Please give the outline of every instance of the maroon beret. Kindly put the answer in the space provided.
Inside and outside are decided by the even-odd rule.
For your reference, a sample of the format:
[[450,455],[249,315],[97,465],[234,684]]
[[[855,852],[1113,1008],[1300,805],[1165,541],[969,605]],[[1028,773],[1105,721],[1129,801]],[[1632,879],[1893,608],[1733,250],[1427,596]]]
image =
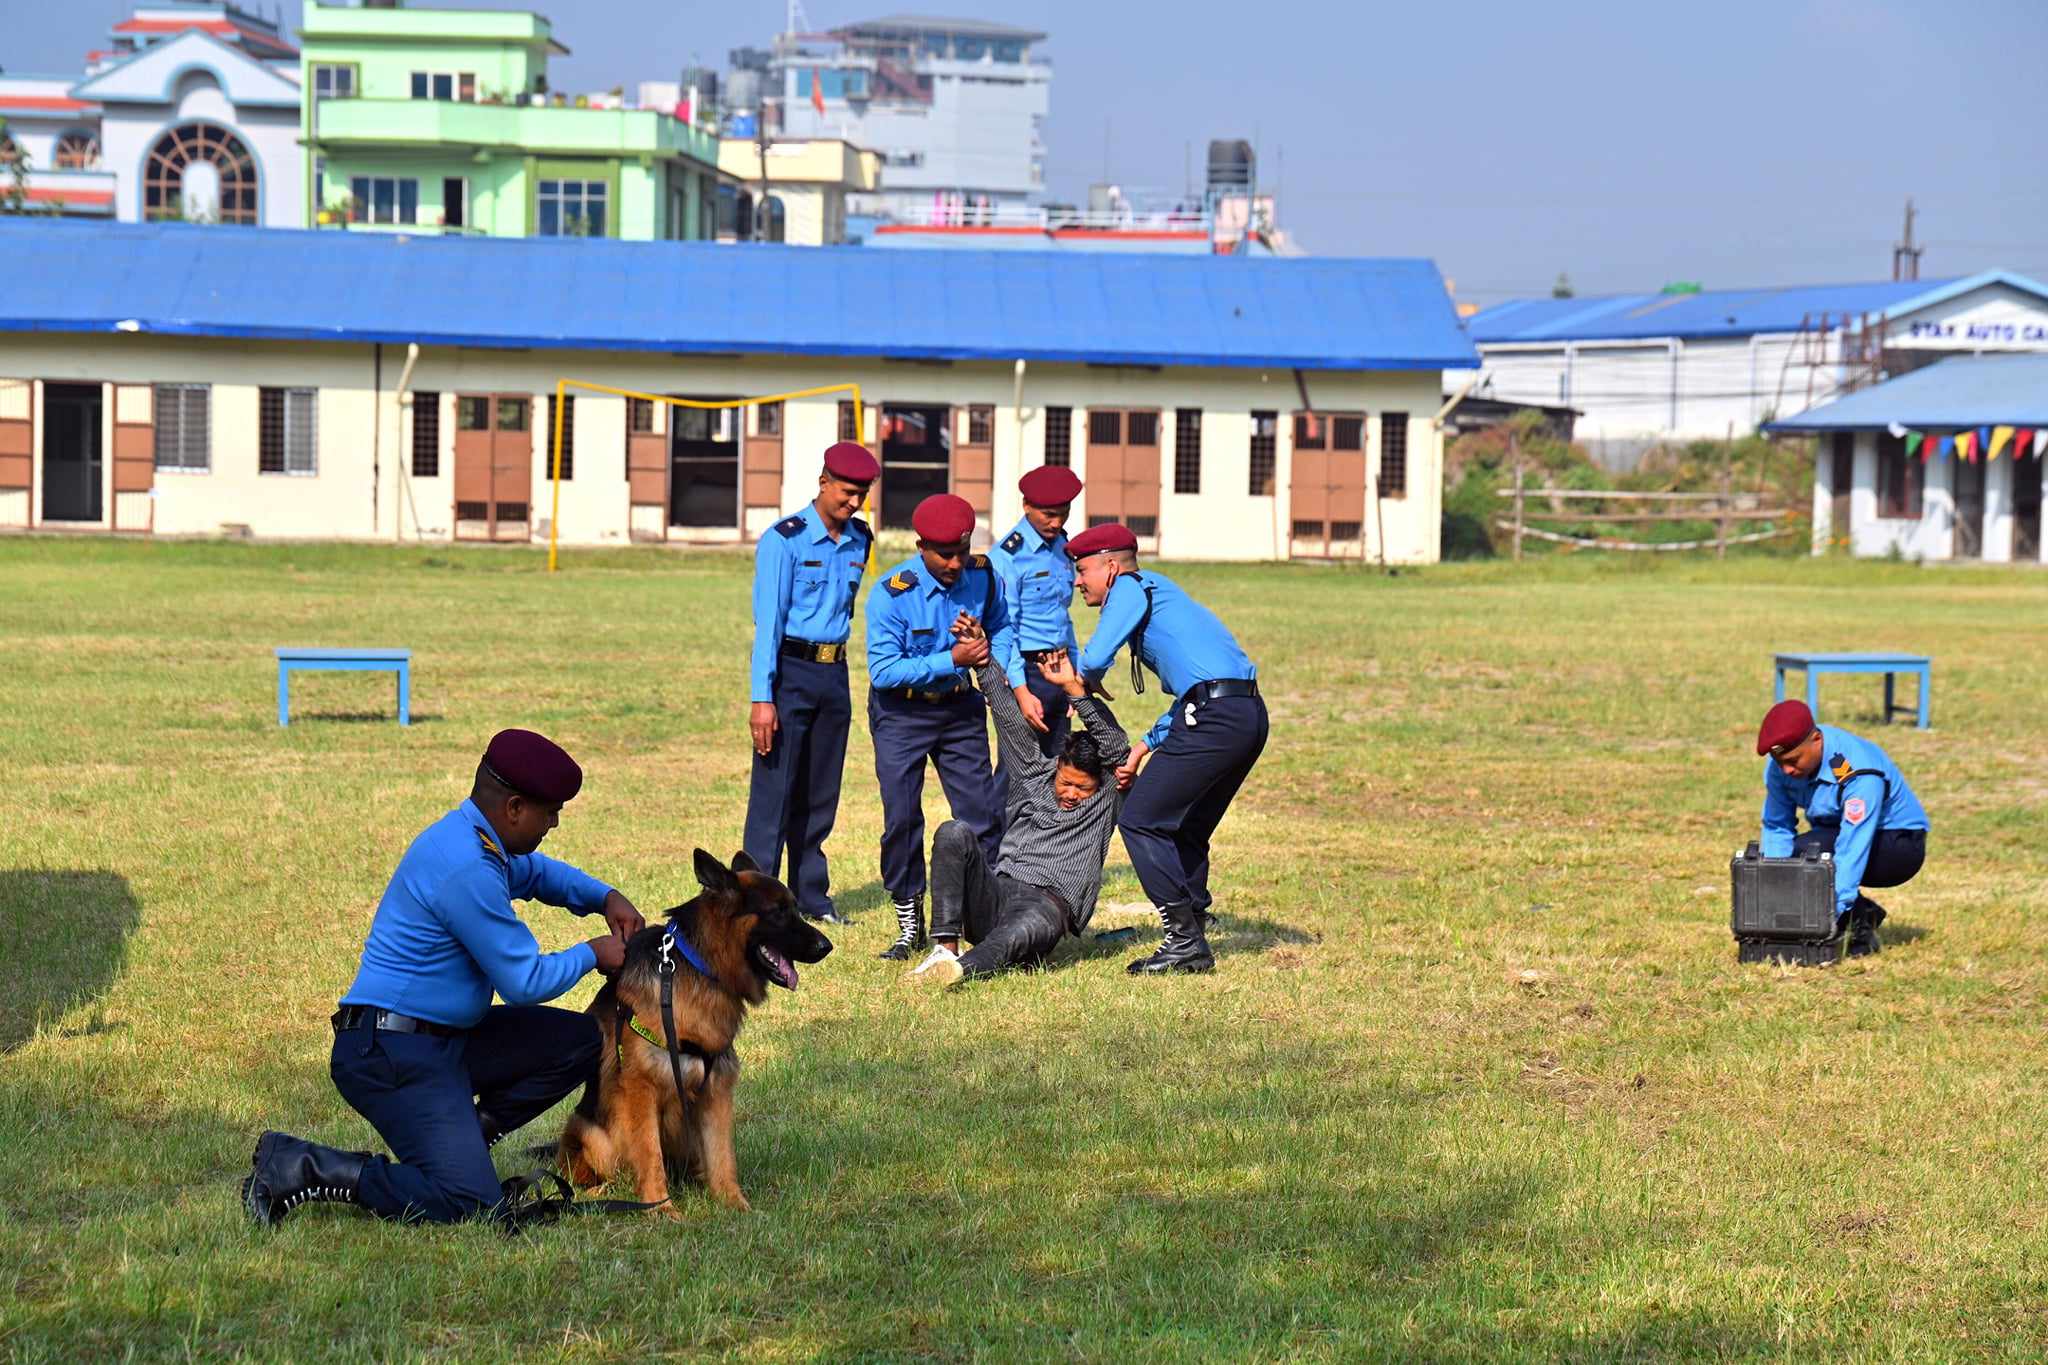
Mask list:
[[856,442],[842,441],[829,447],[824,453],[823,462],[825,470],[834,477],[848,482],[871,483],[879,476],[880,467],[874,456],[863,446]]
[[1067,553],[1072,560],[1077,561],[1094,554],[1110,551],[1136,551],[1138,547],[1136,535],[1121,523],[1108,523],[1089,528],[1068,540]]
[[1018,486],[1025,502],[1033,506],[1044,508],[1055,507],[1071,503],[1083,489],[1082,480],[1068,467],[1047,465],[1027,472],[1020,480]]
[[921,540],[940,546],[951,546],[970,540],[976,517],[972,505],[965,499],[953,494],[935,494],[924,499],[914,510],[912,520],[913,529]]
[[1768,754],[1773,748],[1796,745],[1804,741],[1816,728],[1812,713],[1804,702],[1792,698],[1777,703],[1768,711],[1759,730],[1757,742],[1757,754]]
[[507,786],[532,799],[553,804],[565,803],[576,795],[582,783],[582,771],[576,762],[560,747],[543,735],[523,729],[507,729],[499,732],[490,741],[484,756],[484,764]]

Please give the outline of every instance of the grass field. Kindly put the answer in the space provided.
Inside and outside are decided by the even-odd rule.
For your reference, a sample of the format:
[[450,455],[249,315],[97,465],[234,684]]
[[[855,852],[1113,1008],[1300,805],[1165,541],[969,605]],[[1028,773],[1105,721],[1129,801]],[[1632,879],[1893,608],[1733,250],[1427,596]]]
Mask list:
[[[590,774],[547,849],[617,882],[649,912],[691,895],[690,849],[738,846],[745,786],[746,556],[573,553],[552,580],[535,552],[0,540],[0,761],[13,776],[0,858],[0,1340],[10,1360],[237,1355],[272,1358],[1144,1359],[1752,1356],[2039,1359],[2048,1348],[2042,915],[2048,908],[2048,577],[2022,571],[1774,559],[1672,564],[1578,560],[1372,574],[1297,566],[1175,568],[1259,660],[1275,738],[1219,837],[1217,973],[1129,983],[1122,951],[1069,942],[1053,968],[927,999],[873,956],[893,935],[875,878],[879,813],[864,722],[855,725],[834,877],[857,920],[794,996],[778,993],[742,1039],[739,1151],[750,1216],[686,1195],[684,1222],[594,1219],[510,1239],[482,1227],[404,1230],[323,1206],[259,1235],[233,1199],[257,1131],[275,1125],[349,1148],[376,1142],[327,1080],[328,1017],[391,867],[414,832],[459,800],[487,735],[523,723],[560,738]],[[1771,649],[1905,647],[1935,655],[1934,729],[1881,731],[1933,819],[1928,870],[1894,894],[1883,955],[1823,971],[1736,967],[1727,928],[1727,857],[1753,834]],[[414,726],[392,725],[388,675],[304,676],[289,729],[275,725],[273,644],[403,644],[415,650]],[[1876,681],[1829,680],[1824,717],[1876,733]],[[528,913],[547,947],[584,937],[584,922],[536,905]],[[1116,671],[1120,717],[1136,732],[1151,718]],[[1107,902],[1138,898],[1119,844]]]

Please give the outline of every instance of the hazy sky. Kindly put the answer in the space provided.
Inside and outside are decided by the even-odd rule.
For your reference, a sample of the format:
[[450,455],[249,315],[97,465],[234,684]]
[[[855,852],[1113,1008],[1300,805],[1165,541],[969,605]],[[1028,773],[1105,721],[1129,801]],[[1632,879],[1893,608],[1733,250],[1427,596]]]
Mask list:
[[[1722,287],[1887,278],[1905,196],[1917,199],[1925,278],[2000,266],[2048,280],[2048,0],[1759,0],[1424,4],[1073,0],[806,0],[813,29],[904,10],[983,17],[1045,30],[1055,70],[1047,135],[1049,191],[1073,200],[1105,172],[1124,185],[1179,193],[1190,147],[1197,177],[1210,137],[1256,138],[1263,183],[1278,188],[1280,222],[1317,255],[1429,255],[1476,302],[1547,290],[1562,269],[1582,293],[1655,288],[1676,278]],[[674,76],[694,56],[721,67],[729,47],[764,44],[783,23],[783,0],[558,0],[540,5],[573,55],[550,65],[556,89],[599,89]],[[70,71],[131,6],[128,0],[0,0],[0,65],[14,72]],[[519,6],[437,0],[476,9]]]

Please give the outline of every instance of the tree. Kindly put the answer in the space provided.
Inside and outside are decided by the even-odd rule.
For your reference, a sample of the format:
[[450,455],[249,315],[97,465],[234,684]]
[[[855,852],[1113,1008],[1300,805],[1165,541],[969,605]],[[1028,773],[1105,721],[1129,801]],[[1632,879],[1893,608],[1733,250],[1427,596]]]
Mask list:
[[17,214],[30,212],[28,189],[29,157],[7,133],[7,120],[0,116],[0,173],[0,202],[0,213]]

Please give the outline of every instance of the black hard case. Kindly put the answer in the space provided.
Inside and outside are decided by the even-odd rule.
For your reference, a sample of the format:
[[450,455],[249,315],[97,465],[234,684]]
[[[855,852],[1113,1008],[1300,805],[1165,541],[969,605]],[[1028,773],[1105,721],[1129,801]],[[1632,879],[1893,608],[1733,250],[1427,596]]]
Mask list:
[[1738,944],[1738,961],[1776,960],[1816,966],[1834,961],[1841,947],[1835,919],[1834,866],[1831,855],[1815,849],[1792,859],[1762,857],[1757,844],[1752,843],[1731,861],[1731,927]]

